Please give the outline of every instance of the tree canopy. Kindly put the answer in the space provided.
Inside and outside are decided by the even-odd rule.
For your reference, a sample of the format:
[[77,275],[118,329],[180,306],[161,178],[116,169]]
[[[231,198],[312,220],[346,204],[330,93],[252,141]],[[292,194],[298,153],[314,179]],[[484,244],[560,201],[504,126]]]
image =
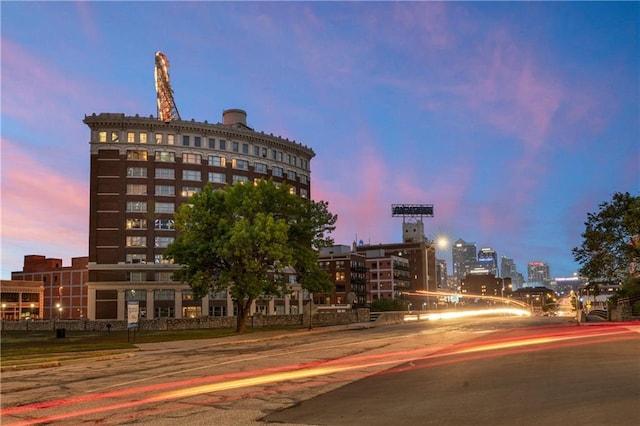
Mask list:
[[625,281],[632,275],[638,275],[638,263],[640,259],[640,197],[632,196],[628,193],[615,193],[611,202],[604,202],[599,205],[600,209],[597,213],[588,213],[585,225],[585,230],[582,234],[583,241],[581,246],[572,249],[574,259],[581,265],[580,273],[587,278],[615,282]]
[[174,216],[178,236],[165,252],[165,256],[181,266],[172,278],[189,284],[196,297],[203,297],[211,292],[228,291],[238,310],[237,332],[244,331],[251,304],[261,297],[281,296],[289,290],[284,273],[286,268],[293,268],[302,287],[311,292],[328,292],[332,285],[327,274],[320,269],[318,263],[318,250],[333,244],[333,239],[328,236],[335,228],[336,216],[329,212],[327,202],[317,202],[299,197],[291,193],[291,186],[262,180],[255,184],[234,184],[215,190],[210,184],[181,206]]

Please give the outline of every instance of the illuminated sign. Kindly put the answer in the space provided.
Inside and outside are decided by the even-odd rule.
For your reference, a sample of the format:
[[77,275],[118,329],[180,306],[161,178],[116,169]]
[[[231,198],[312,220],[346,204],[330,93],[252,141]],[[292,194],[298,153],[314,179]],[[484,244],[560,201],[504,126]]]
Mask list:
[[422,216],[433,217],[433,204],[392,204],[392,216]]

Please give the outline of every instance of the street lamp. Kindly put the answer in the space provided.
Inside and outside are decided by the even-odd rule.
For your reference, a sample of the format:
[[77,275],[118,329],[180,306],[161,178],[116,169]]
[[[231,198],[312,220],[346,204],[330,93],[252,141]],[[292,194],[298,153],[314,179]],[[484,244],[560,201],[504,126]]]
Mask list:
[[35,303],[31,303],[30,306],[30,318],[33,318],[33,310],[35,305],[33,304]]

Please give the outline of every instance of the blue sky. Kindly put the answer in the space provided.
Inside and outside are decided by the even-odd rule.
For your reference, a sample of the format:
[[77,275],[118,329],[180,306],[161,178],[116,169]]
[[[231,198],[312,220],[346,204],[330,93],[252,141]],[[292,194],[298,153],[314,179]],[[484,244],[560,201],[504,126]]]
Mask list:
[[[1,278],[22,268],[23,255],[37,254],[64,259],[88,255],[89,130],[81,121],[85,114],[108,112],[155,116],[154,52],[166,53],[177,105],[183,120],[220,122],[223,109],[243,108],[253,129],[299,141],[316,151],[312,166],[312,198],[328,201],[330,210],[340,216],[333,237],[340,244],[351,244],[355,238],[373,244],[401,241],[401,218],[391,218],[391,204],[433,203],[435,216],[424,219],[427,236],[469,240],[511,258],[525,276],[527,261],[548,262],[553,276],[568,276],[577,270],[570,248],[580,245],[586,215],[617,192],[640,193],[640,91],[639,4],[635,2],[58,2],[1,2],[1,126]],[[437,252],[450,263],[450,250]]]

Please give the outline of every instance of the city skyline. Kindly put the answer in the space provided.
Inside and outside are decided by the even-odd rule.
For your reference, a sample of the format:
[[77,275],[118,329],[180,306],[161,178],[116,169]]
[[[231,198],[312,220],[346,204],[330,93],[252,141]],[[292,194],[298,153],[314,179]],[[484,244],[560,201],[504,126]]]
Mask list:
[[[160,50],[168,56],[175,99],[183,120],[218,122],[224,109],[240,108],[248,112],[247,123],[256,130],[292,139],[312,148],[317,155],[311,162],[311,198],[329,201],[329,209],[339,217],[334,242],[347,245],[359,240],[372,245],[402,241],[402,220],[391,216],[391,204],[434,204],[434,218],[425,218],[425,232],[431,240],[443,235],[452,242],[460,238],[513,259],[523,276],[530,261],[545,261],[554,276],[570,276],[577,268],[570,250],[579,244],[587,215],[617,192],[639,193],[639,166],[638,3],[504,3],[428,2],[226,3],[192,2],[73,3],[5,2],[2,7],[2,246],[1,277],[9,280],[11,271],[21,270],[24,255],[39,254],[64,260],[88,255],[89,167],[89,133],[81,119],[93,113],[112,112],[155,117],[154,54]],[[451,271],[451,246],[437,252]]]

